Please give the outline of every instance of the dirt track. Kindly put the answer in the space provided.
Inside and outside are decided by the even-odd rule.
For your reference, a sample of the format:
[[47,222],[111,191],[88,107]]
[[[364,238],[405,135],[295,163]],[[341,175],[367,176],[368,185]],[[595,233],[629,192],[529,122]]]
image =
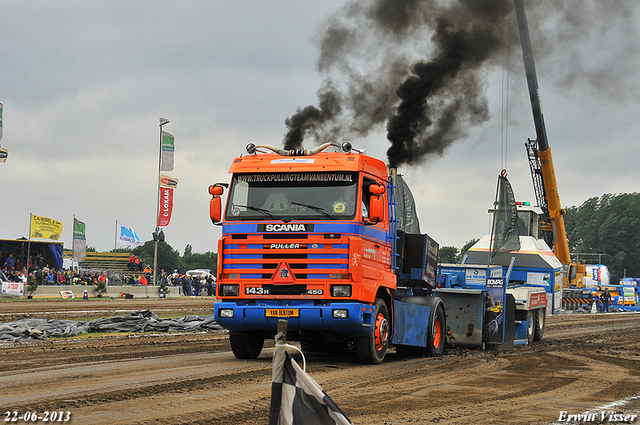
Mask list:
[[[449,349],[442,358],[412,358],[390,353],[382,366],[361,366],[350,356],[307,354],[307,370],[343,410],[355,424],[456,424],[533,423],[548,424],[557,422],[562,411],[577,415],[589,410],[598,414],[617,411],[640,415],[640,381],[640,315],[619,313],[604,315],[563,315],[548,318],[546,335],[541,342],[528,346],[519,346],[510,354]],[[267,424],[270,396],[272,344],[268,344],[258,361],[238,361],[231,354],[225,331],[173,335],[115,335],[0,346],[0,407],[3,411],[69,411],[74,424]],[[150,309],[160,315],[211,314],[213,299],[186,299],[42,302],[0,302],[0,323],[24,317],[81,318],[109,317],[140,309]],[[620,407],[606,407],[608,403],[628,399]],[[589,421],[584,423],[612,423],[607,416],[604,421]]]

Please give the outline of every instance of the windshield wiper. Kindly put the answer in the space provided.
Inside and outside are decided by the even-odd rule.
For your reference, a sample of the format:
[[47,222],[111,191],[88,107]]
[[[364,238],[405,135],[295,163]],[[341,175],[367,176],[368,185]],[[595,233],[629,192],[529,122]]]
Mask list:
[[276,220],[279,220],[284,222],[287,223],[291,221],[291,217],[284,217],[282,218],[275,215],[271,213],[267,210],[262,208],[255,207],[247,205],[242,205],[234,204],[234,207],[246,208],[250,210],[257,211],[267,216]]
[[291,204],[304,207],[310,208],[326,217],[330,218],[331,219],[336,221],[337,217],[330,214],[325,211],[324,209],[317,206],[305,204],[294,202],[290,202]]

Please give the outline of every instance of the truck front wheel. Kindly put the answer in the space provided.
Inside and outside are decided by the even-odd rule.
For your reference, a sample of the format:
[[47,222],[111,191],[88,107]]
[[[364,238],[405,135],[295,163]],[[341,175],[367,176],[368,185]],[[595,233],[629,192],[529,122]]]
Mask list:
[[381,299],[376,299],[375,304],[374,323],[372,332],[367,336],[356,338],[356,353],[360,362],[364,364],[380,364],[383,360],[386,354],[389,343],[390,331],[390,325],[388,309],[385,302]]
[[253,335],[230,332],[229,335],[231,346],[234,356],[238,359],[256,359],[260,354],[262,350],[264,342],[264,338]]

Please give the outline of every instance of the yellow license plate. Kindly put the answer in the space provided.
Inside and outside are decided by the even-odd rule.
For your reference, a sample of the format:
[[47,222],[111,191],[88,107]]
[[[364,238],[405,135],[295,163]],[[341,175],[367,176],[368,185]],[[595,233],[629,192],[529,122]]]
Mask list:
[[266,316],[269,317],[299,317],[299,310],[297,309],[267,309],[266,312]]

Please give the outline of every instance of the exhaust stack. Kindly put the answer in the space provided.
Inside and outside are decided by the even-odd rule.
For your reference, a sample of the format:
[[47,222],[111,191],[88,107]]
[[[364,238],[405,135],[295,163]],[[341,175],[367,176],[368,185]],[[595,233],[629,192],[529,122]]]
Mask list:
[[389,175],[392,177],[394,185],[396,184],[397,174],[397,167],[393,166],[394,167],[389,167]]

